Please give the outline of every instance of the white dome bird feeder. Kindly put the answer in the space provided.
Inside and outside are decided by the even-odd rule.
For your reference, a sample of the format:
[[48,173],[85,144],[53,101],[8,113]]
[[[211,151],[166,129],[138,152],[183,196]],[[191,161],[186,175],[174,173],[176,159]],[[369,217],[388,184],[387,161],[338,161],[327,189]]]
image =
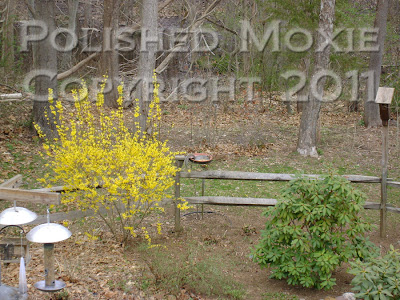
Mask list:
[[25,208],[16,206],[16,201],[14,201],[14,206],[10,208],[5,209],[1,214],[0,212],[0,225],[20,225],[27,224],[32,222],[37,218],[37,214]]
[[[4,299],[27,299],[27,284],[25,268],[25,263],[24,256],[29,259],[28,249],[28,245],[25,244],[26,248],[24,248],[24,244],[22,240],[22,235],[24,232],[20,225],[26,224],[32,222],[37,218],[37,214],[25,208],[16,206],[16,201],[14,201],[14,206],[10,208],[6,209],[0,213],[0,225],[5,225],[1,230],[5,229],[9,227],[16,227],[20,229],[20,240],[21,254],[20,261],[19,284],[19,289],[12,288],[1,284],[1,260],[0,263],[0,294],[6,298]],[[8,240],[12,243],[6,245],[8,250],[9,246],[14,246],[15,240]],[[6,262],[12,262],[13,260],[6,257]],[[6,251],[6,247],[4,247],[5,256],[10,251]]]
[[72,234],[67,228],[59,224],[54,223],[50,223],[50,217],[49,210],[47,210],[47,223],[39,225],[35,227],[27,234],[26,238],[31,242],[44,244],[44,257],[45,279],[34,284],[34,287],[41,291],[50,292],[54,292],[62,289],[66,286],[63,281],[55,280],[54,255],[54,243],[62,241],[68,239]]

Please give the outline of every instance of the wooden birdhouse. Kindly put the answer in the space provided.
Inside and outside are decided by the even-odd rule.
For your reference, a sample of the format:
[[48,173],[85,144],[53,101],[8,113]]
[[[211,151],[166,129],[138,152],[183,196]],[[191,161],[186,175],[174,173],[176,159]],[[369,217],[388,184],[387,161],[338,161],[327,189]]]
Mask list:
[[380,114],[383,126],[388,126],[388,122],[390,117],[390,113],[389,109],[393,96],[394,92],[394,88],[383,87],[379,87],[375,101],[375,103],[379,104]]

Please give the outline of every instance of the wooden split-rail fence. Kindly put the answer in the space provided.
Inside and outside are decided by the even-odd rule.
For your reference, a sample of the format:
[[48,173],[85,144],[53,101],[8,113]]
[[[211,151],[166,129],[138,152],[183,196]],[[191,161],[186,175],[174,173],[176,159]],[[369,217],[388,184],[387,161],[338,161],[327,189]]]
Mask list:
[[[182,178],[218,180],[233,180],[256,181],[289,181],[296,178],[295,174],[262,173],[231,171],[226,171],[220,170],[218,171],[211,170],[207,171],[195,171],[187,172],[181,171],[176,174],[175,183],[175,231],[182,231],[180,209],[177,207],[183,197],[189,204],[227,205],[238,206],[273,206],[277,204],[277,199],[261,198],[224,197],[218,196],[211,196],[181,197],[181,186],[180,182]],[[397,208],[390,204],[387,204],[387,194],[386,190],[387,186],[396,187],[400,187],[400,182],[396,182],[391,180],[386,180],[386,184],[382,185],[382,180],[380,177],[359,175],[341,175],[352,183],[381,184],[381,202],[367,202],[363,205],[365,209],[379,210],[381,215],[380,218],[380,228],[381,238],[386,235],[386,211],[400,213],[400,208]],[[185,156],[176,156],[176,165],[181,168],[185,160]],[[302,175],[307,177],[316,179],[321,178],[321,175],[311,175]]]
[[[293,174],[263,173],[228,171],[220,171],[210,170],[208,171],[195,171],[189,172],[181,171],[176,174],[175,181],[175,231],[182,231],[180,209],[177,207],[183,197],[190,204],[224,205],[239,206],[273,206],[277,204],[277,199],[261,198],[253,198],[231,197],[211,196],[181,197],[181,187],[180,182],[182,178],[209,180],[233,180],[256,181],[289,181],[297,177]],[[61,197],[60,193],[66,189],[61,186],[31,190],[19,189],[22,182],[22,176],[18,175],[0,184],[0,200],[25,202],[58,205],[61,201]],[[381,202],[366,202],[364,206],[365,209],[379,210],[381,215],[380,221],[381,237],[385,237],[386,227],[386,211],[400,213],[400,209],[386,203],[387,194],[386,190],[387,186],[396,187],[400,187],[400,182],[396,182],[388,179],[383,185],[381,177],[357,175],[342,175],[351,182],[356,183],[381,184]],[[81,218],[91,213],[76,211],[68,214],[62,213],[52,214],[52,221]],[[181,168],[185,160],[185,156],[180,155],[176,157],[176,165]],[[43,223],[47,217],[41,215],[33,224]],[[321,175],[302,175],[312,178],[318,179]]]

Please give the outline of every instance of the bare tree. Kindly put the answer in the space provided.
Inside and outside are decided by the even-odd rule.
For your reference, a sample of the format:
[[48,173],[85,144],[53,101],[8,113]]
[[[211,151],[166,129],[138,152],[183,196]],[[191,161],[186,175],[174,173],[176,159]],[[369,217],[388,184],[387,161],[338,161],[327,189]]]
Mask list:
[[366,94],[364,104],[364,122],[366,127],[376,127],[381,126],[381,121],[379,111],[379,106],[374,102],[376,95],[380,82],[382,60],[384,49],[384,43],[386,35],[386,27],[388,12],[388,6],[389,0],[378,0],[377,5],[376,15],[374,25],[375,28],[378,28],[378,40],[379,50],[371,52],[369,64],[369,71],[372,71],[373,77],[374,78],[372,87],[369,87],[369,89],[373,89],[373,93],[368,91]]
[[[77,37],[77,18],[78,12],[79,0],[68,0],[68,28],[69,32],[73,32]],[[71,51],[67,51],[63,53],[60,64],[61,69],[64,71],[71,67],[72,61],[72,49]],[[65,43],[66,47],[72,46],[74,41],[71,35],[67,33]]]
[[116,35],[118,30],[119,8],[122,0],[104,0],[103,27],[103,42],[102,53],[100,61],[100,74],[108,76],[107,86],[108,86],[107,90],[104,94],[105,105],[111,107],[117,107],[118,92],[117,87],[119,83],[119,72],[118,51],[116,48]]
[[92,12],[92,1],[90,0],[84,0],[84,10],[83,12],[84,16],[84,20],[83,27],[87,28],[91,28],[93,23],[92,21],[93,17]]
[[10,71],[13,66],[15,53],[14,48],[14,32],[13,19],[15,12],[15,2],[11,0],[2,0],[0,3],[0,37],[2,38],[1,59],[4,65],[4,74],[9,71]]
[[142,10],[141,14],[142,18],[141,27],[141,47],[139,57],[138,77],[140,81],[136,90],[135,97],[139,99],[140,112],[139,121],[139,125],[142,132],[147,131],[146,124],[147,123],[149,95],[150,93],[149,88],[155,68],[156,60],[156,54],[158,46],[157,22],[158,14],[158,0],[142,0]]
[[[57,52],[51,42],[49,35],[41,41],[34,42],[34,46],[36,49],[34,52],[34,71],[45,70],[55,75],[51,78],[47,76],[35,76],[35,93],[33,99],[33,120],[49,138],[56,137],[56,121],[55,117],[50,110],[50,104],[47,100],[49,89],[52,89],[54,94],[54,100],[57,100]],[[34,3],[35,7],[35,11],[34,15],[37,20],[43,21],[46,25],[49,32],[53,32],[56,28],[55,21],[55,2],[52,0],[36,0]],[[46,116],[50,119],[49,121]]]
[[[317,149],[317,133],[319,114],[320,114],[321,102],[316,96],[318,95],[323,95],[324,86],[326,81],[324,77],[317,82],[317,95],[311,93],[309,99],[304,108],[301,118],[298,141],[297,150],[301,155],[317,157],[318,156]],[[319,32],[316,45],[317,49],[315,63],[314,77],[319,71],[327,68],[329,64],[330,49],[330,45],[328,41],[332,36],[333,30],[333,25],[335,13],[335,0],[321,0],[321,5],[319,23]]]

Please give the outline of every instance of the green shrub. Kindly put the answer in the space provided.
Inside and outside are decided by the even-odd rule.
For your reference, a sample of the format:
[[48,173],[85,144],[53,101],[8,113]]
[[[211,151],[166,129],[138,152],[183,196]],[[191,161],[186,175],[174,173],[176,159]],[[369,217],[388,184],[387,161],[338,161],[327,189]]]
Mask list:
[[360,191],[354,189],[345,178],[331,175],[319,180],[307,178],[301,178],[291,181],[288,188],[283,191],[282,198],[275,207],[268,209],[265,213],[269,218],[261,235],[261,240],[254,250],[254,260],[263,267],[272,266],[271,278],[286,279],[289,284],[310,287],[329,289],[336,284],[332,274],[342,263],[356,257],[365,258],[373,245],[364,238],[364,233],[372,227],[360,219],[359,213],[363,208],[365,197]]
[[381,300],[390,299],[400,299],[400,252],[391,245],[390,250],[385,256],[377,257],[363,261],[358,260],[358,261],[350,263],[352,268],[348,273],[355,275],[354,279],[352,280],[353,290],[357,292],[356,297],[362,299],[377,299]]

